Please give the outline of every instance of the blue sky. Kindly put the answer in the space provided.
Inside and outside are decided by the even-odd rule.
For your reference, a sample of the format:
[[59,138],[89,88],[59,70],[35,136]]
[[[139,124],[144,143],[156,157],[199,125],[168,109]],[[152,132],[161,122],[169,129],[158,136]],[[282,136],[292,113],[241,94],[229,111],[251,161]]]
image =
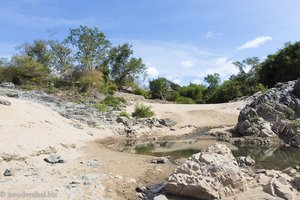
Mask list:
[[54,38],[61,39],[67,35],[70,28],[78,27],[79,25],[98,26],[115,45],[127,42],[132,44],[135,52],[135,56],[142,57],[148,68],[149,78],[164,76],[175,82],[185,85],[191,82],[198,83],[203,82],[203,77],[212,73],[220,73],[223,80],[238,71],[231,63],[236,60],[241,60],[248,57],[255,56],[262,58],[269,54],[277,51],[287,41],[298,42],[300,35],[300,0],[294,0],[166,0],[52,0],[0,0],[0,57],[9,57],[15,53],[15,46],[38,39],[48,39],[54,33]]

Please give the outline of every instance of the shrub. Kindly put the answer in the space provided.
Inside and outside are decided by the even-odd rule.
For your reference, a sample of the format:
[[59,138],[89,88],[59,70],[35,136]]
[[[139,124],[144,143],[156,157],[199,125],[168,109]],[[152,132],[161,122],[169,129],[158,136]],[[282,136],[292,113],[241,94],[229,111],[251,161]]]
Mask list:
[[108,106],[114,107],[118,107],[120,104],[125,103],[126,103],[126,100],[125,99],[120,97],[115,97],[110,95],[108,96],[101,102]]
[[139,95],[141,95],[145,97],[146,98],[150,98],[150,96],[151,96],[149,92],[138,87],[136,87],[134,93],[134,94]]
[[290,118],[295,114],[294,110],[288,107],[287,106],[284,110],[285,115],[289,118]]
[[123,117],[130,118],[130,114],[124,111],[123,111],[121,112],[120,112],[119,116]]
[[178,99],[177,97],[175,102],[179,104],[195,104],[194,100],[190,98],[186,97],[179,96]]
[[101,93],[105,94],[109,94],[112,95],[117,89],[117,88],[116,84],[112,83],[101,83],[98,85],[98,89]]
[[87,92],[89,88],[93,85],[92,82],[92,78],[88,76],[84,76],[82,77],[81,77],[79,81],[81,90],[83,92]]
[[151,106],[147,106],[142,104],[137,104],[135,107],[135,112],[134,110],[133,116],[137,117],[138,118],[148,118],[154,116],[155,113],[151,110]]
[[95,104],[94,106],[98,111],[103,112],[107,112],[108,110],[108,108],[106,104],[100,103]]

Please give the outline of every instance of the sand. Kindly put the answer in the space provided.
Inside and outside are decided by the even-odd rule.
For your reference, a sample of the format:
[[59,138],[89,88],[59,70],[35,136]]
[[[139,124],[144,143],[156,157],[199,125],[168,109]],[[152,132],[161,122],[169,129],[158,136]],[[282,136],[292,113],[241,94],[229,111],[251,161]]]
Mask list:
[[[107,137],[116,138],[115,134],[107,128],[103,130],[90,128],[83,124],[81,130],[73,126],[79,122],[64,118],[46,106],[23,100],[4,97],[0,97],[0,99],[11,101],[11,106],[0,105],[0,136],[2,143],[0,147],[0,169],[1,175],[5,169],[12,169],[13,176],[7,177],[0,175],[0,190],[5,192],[2,199],[8,199],[8,192],[20,193],[25,192],[52,192],[57,195],[56,199],[79,199],[83,197],[87,199],[96,199],[100,197],[115,199],[136,199],[135,188],[140,185],[155,183],[162,181],[174,170],[175,165],[157,165],[149,162],[153,157],[118,152],[108,149],[96,141]],[[202,105],[149,104],[156,113],[156,117],[161,118],[169,117],[178,123],[175,127],[178,131],[171,131],[167,129],[156,130],[155,134],[165,135],[170,134],[174,135],[188,133],[192,129],[180,129],[179,127],[190,124],[201,127],[222,126],[233,126],[237,121],[239,111],[247,102],[235,102],[237,103]],[[53,153],[60,154],[67,163],[54,165],[46,163],[43,159]],[[100,176],[89,185],[78,184],[78,177],[88,174],[96,174]],[[86,165],[87,160],[99,160],[100,166],[92,167]],[[125,109],[132,112],[135,106],[129,106]]]

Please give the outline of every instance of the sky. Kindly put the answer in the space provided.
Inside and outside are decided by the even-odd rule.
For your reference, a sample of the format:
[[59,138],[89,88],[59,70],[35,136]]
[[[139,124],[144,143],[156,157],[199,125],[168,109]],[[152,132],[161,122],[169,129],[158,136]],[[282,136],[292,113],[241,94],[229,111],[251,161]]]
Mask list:
[[9,57],[16,54],[15,47],[26,42],[31,42],[35,39],[64,39],[68,34],[70,28],[75,28],[80,25],[95,26],[99,28],[114,45],[126,43],[133,44],[134,56],[141,57],[147,66],[148,78],[165,77],[172,81],[185,86],[191,82],[196,84],[203,83],[203,79],[207,74],[220,73],[222,81],[228,79],[232,74],[237,73],[237,69],[231,62],[255,56],[264,60],[268,54],[274,53],[289,41],[294,42],[299,40],[300,34],[300,0],[294,0],[152,0],[9,0],[0,0],[0,57]]

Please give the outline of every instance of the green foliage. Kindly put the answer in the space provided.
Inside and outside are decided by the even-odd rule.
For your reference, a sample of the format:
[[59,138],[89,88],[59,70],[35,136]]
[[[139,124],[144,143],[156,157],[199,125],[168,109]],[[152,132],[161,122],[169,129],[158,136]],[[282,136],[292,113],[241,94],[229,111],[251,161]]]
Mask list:
[[119,116],[123,117],[130,118],[130,114],[127,112],[123,111],[121,112],[120,112]]
[[103,112],[107,112],[108,110],[108,106],[106,104],[100,103],[95,104],[94,106],[98,111]]
[[242,89],[243,85],[242,82],[237,81],[233,80],[227,80],[229,81],[224,81],[224,82],[214,94],[212,98],[213,98],[215,103],[227,102],[236,98],[239,97],[243,96],[242,91],[243,93]]
[[108,106],[115,107],[115,108],[120,106],[122,103],[126,103],[126,100],[125,99],[120,97],[115,97],[110,95],[108,96],[101,102]]
[[149,86],[152,96],[152,98],[157,98],[165,100],[167,96],[167,95],[170,91],[170,87],[169,82],[166,78],[157,78],[157,79],[149,81]]
[[208,74],[204,79],[204,81],[208,84],[208,88],[217,88],[219,86],[220,80],[220,75],[216,73],[212,74]]
[[109,55],[107,60],[105,61],[104,65],[109,66],[110,70],[110,74],[113,79],[117,85],[126,85],[127,83],[134,82],[134,78],[135,80],[138,76],[141,77],[145,77],[145,73],[146,67],[141,58],[136,58],[132,57],[133,53],[132,46],[126,43],[125,44],[114,47],[109,51]]
[[21,52],[22,56],[31,58],[31,60],[35,61],[50,69],[51,55],[49,48],[49,46],[48,41],[42,40],[34,40],[32,44],[28,43],[26,43],[19,47],[18,48]]
[[12,61],[11,66],[1,68],[0,73],[1,71],[0,79],[1,83],[3,81],[12,82],[15,84],[20,85],[24,84],[25,85],[46,85],[48,84],[50,79],[49,76],[49,70],[43,65],[33,60],[29,57],[25,56],[16,56],[12,58]]
[[177,98],[176,98],[175,102],[179,104],[195,104],[195,101],[193,99],[186,97],[181,96]]
[[93,81],[91,76],[85,76],[81,77],[79,81],[80,85],[81,92],[87,92],[92,85],[93,85]]
[[292,118],[290,117],[294,116],[295,112],[294,110],[288,107],[287,106],[284,110],[284,114],[289,118]]
[[75,49],[75,55],[74,59],[82,66],[84,70],[90,70],[95,68],[101,66],[107,54],[110,43],[106,38],[106,36],[99,29],[95,27],[91,28],[86,26],[81,26],[78,28],[70,29],[69,35],[65,41],[68,44],[72,45],[73,49]]
[[102,93],[106,94],[110,94],[110,95],[114,94],[114,93],[117,89],[117,88],[116,84],[112,83],[101,82],[98,86],[98,90]]
[[292,43],[286,43],[284,47],[274,54],[268,56],[266,60],[262,62],[258,70],[259,81],[263,84],[270,88],[274,86],[279,82],[284,82],[292,80],[295,80],[300,77],[300,42]]
[[188,86],[181,87],[180,92],[180,94],[181,96],[189,98],[193,100],[197,103],[202,103],[203,101],[203,93],[205,89],[205,87],[201,85],[191,84]]
[[50,47],[50,54],[51,58],[50,62],[51,68],[57,71],[61,74],[61,73],[65,73],[71,70],[73,63],[73,58],[71,54],[72,52],[73,51],[64,44],[57,41],[49,41]]
[[153,116],[156,114],[151,110],[151,106],[147,106],[142,104],[137,104],[135,107],[135,112],[134,110],[133,116],[137,117],[138,118],[148,118]]

